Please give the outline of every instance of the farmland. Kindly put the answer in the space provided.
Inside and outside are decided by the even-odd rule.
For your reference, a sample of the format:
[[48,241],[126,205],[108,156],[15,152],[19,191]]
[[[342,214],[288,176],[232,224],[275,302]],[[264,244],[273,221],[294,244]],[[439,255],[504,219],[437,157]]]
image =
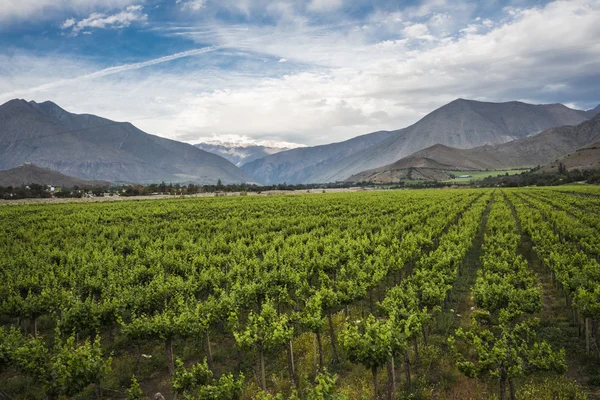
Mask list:
[[0,398],[153,398],[158,391],[167,399],[269,399],[424,398],[577,399],[598,398],[600,381],[600,189],[584,186],[541,189],[473,189],[384,191],[288,196],[263,196],[146,200],[122,202],[39,204],[0,207]]
[[[510,169],[506,170],[497,170],[475,171],[447,171],[456,178],[448,181],[449,182],[462,183],[480,180],[489,176],[496,177],[496,176],[513,175],[522,174],[520,173],[529,171],[529,169]],[[461,176],[470,176],[470,178],[461,178]]]

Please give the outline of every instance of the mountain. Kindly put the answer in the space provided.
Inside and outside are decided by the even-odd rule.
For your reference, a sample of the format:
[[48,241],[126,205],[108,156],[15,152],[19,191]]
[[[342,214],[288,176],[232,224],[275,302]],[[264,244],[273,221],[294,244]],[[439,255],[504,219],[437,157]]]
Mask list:
[[458,99],[432,112],[413,125],[398,131],[390,138],[329,166],[329,170],[323,170],[311,177],[312,182],[326,182],[341,181],[356,173],[389,164],[420,150],[438,144],[464,149],[490,144],[500,144],[539,133],[546,129],[558,126],[578,124],[589,119],[584,111],[574,110],[561,104],[533,105],[520,102],[495,103]]
[[600,104],[593,109],[592,109],[585,111],[586,116],[591,119],[592,118],[598,114],[600,114]]
[[575,126],[565,126],[548,129],[541,133],[533,136],[515,140],[507,143],[492,145],[486,145],[469,149],[459,149],[439,144],[432,146],[385,166],[360,172],[351,176],[347,180],[352,182],[365,181],[398,180],[406,178],[394,178],[404,176],[407,170],[413,168],[423,168],[437,171],[454,170],[479,170],[537,166],[546,164],[589,144],[600,140],[600,113],[592,119]]
[[544,166],[540,170],[536,171],[542,173],[557,172],[561,163],[568,171],[577,169],[582,170],[586,170],[591,169],[596,170],[600,170],[600,141],[596,141],[581,148]]
[[380,131],[353,138],[347,141],[311,147],[298,148],[273,154],[245,164],[240,168],[256,180],[264,184],[313,182],[312,177],[323,170],[328,170],[329,166],[357,152],[374,145],[392,136],[395,132],[387,131]]
[[117,122],[89,114],[75,114],[68,112],[51,102],[38,103],[21,100],[12,100],[0,106],[0,169],[10,169],[28,162],[72,176],[84,179],[108,180],[114,182],[131,182],[142,183],[166,181],[175,182],[216,183],[219,178],[224,183],[247,182],[252,180],[234,165],[221,157],[186,144],[145,133],[128,122]]
[[85,187],[100,186],[110,186],[112,182],[95,180],[85,180],[69,176],[46,168],[42,168],[33,164],[24,164],[24,165],[4,171],[0,171],[0,186],[13,186],[13,187],[25,185],[36,184],[71,188],[75,186]]
[[215,140],[211,141],[195,144],[196,147],[208,152],[219,155],[233,163],[239,167],[247,163],[266,156],[295,148],[307,147],[304,145],[286,142],[279,142],[266,140],[262,141],[240,142],[229,142]]
[[487,144],[498,144],[536,134],[548,128],[565,125],[575,125],[589,119],[588,112],[571,109],[561,104],[533,105],[520,102],[495,103],[458,99],[432,112],[414,124],[406,128],[394,131],[377,132],[335,144],[292,150],[264,157],[245,165],[241,168],[255,179],[267,183],[308,183],[341,181],[358,172],[386,165],[420,150],[439,143],[457,148],[470,148]]

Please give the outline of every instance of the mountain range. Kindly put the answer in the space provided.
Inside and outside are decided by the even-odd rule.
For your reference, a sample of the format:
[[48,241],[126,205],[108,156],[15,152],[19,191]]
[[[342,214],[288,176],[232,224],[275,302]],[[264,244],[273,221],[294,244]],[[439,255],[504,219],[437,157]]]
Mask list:
[[585,111],[572,109],[560,104],[535,105],[519,102],[495,103],[458,99],[433,111],[411,126],[393,131],[378,131],[337,143],[310,147],[288,148],[302,146],[292,143],[270,142],[231,143],[210,141],[195,146],[145,133],[128,122],[117,122],[94,115],[70,113],[50,101],[39,103],[15,99],[0,106],[0,170],[15,168],[25,163],[30,163],[81,179],[110,181],[114,183],[187,182],[212,185],[220,179],[224,184],[242,182],[272,184],[322,183],[346,180],[377,179],[381,181],[404,179],[446,179],[449,175],[447,170],[473,170],[542,165],[559,159],[600,139],[596,137],[600,107]]
[[215,183],[220,179],[225,183],[251,182],[251,178],[230,162],[221,157],[197,148],[191,145],[145,133],[128,122],[117,122],[89,114],[75,114],[68,112],[51,102],[38,103],[15,99],[0,106],[0,170],[10,169],[28,162],[72,176],[85,179],[143,183],[166,181],[173,182],[191,182],[205,184]]
[[0,186],[6,187],[11,186],[15,187],[32,184],[49,185],[59,187],[71,188],[75,186],[83,187],[102,186],[110,186],[112,182],[93,180],[86,180],[72,177],[52,170],[27,163],[18,167],[4,171],[0,171]]
[[264,183],[312,183],[342,181],[353,175],[362,171],[383,166],[394,162],[415,152],[437,144],[463,149],[486,145],[500,144],[537,134],[548,128],[567,125],[576,125],[589,119],[596,111],[584,111],[571,109],[561,104],[533,105],[520,102],[495,103],[458,99],[435,110],[411,126],[400,130],[377,132],[334,144],[291,150],[264,157],[244,165],[242,169],[257,181]]
[[590,155],[598,154],[587,152],[594,149],[594,143],[600,141],[600,113],[593,118],[575,126],[563,126],[549,129],[536,135],[515,140],[501,144],[480,146],[469,149],[460,149],[438,144],[429,147],[388,165],[373,169],[363,171],[348,178],[349,182],[393,182],[408,178],[409,174],[427,174],[431,176],[443,176],[447,170],[475,170],[500,169],[522,167],[531,167],[548,164],[559,158],[582,148],[589,148],[584,157],[576,162],[576,158],[569,159],[569,167],[582,167],[587,163],[593,165],[594,161]]
[[372,146],[391,137],[394,132],[386,131],[380,131],[356,137],[342,142],[324,145],[294,149],[267,156],[245,164],[240,168],[254,179],[264,184],[291,183],[308,183],[317,182],[312,178],[320,172],[329,170],[330,166],[362,150]]
[[213,140],[211,141],[195,144],[196,147],[214,154],[216,154],[230,161],[239,167],[257,159],[284,151],[296,148],[306,147],[305,145],[293,143],[272,141],[268,140],[243,142],[232,142]]

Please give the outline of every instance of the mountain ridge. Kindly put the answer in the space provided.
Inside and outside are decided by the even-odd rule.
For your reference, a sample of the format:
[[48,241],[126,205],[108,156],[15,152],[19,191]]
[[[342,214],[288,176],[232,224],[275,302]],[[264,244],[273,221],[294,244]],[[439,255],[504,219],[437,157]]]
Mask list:
[[[438,108],[408,127],[393,131],[388,131],[385,137],[380,137],[350,151],[337,153],[330,158],[326,153],[314,158],[311,152],[323,152],[319,146],[306,148],[299,152],[292,150],[265,157],[244,165],[242,169],[257,180],[264,176],[268,183],[320,183],[342,181],[354,174],[365,170],[383,166],[437,143],[464,148],[476,147],[486,144],[499,144],[536,134],[551,127],[567,125],[575,125],[589,119],[585,111],[571,109],[561,104],[534,105],[517,101],[495,103],[470,100],[460,98]],[[325,146],[344,147],[348,141]],[[304,159],[298,160],[299,155],[305,155]],[[361,137],[367,137],[374,134],[368,134]]]
[[479,170],[524,167],[530,167],[547,164],[558,157],[564,156],[586,145],[600,140],[600,113],[593,118],[575,126],[566,126],[551,128],[536,135],[519,139],[502,144],[481,146],[469,149],[459,149],[440,144],[434,145],[414,153],[395,162],[378,168],[365,170],[346,179],[351,182],[370,181],[382,176],[389,180],[393,171],[399,171],[397,176],[403,176],[405,170],[412,168],[427,168],[441,170]]
[[288,183],[297,183],[306,181],[318,168],[326,168],[328,164],[344,158],[391,136],[394,131],[377,131],[349,139],[345,141],[310,147],[298,148],[281,152],[255,160],[243,165],[241,169],[263,184]]
[[174,182],[216,183],[220,179],[225,183],[251,182],[250,178],[233,164],[221,157],[190,145],[143,132],[129,122],[118,122],[89,114],[73,114],[50,102],[37,103],[14,99],[0,106],[0,169],[9,169],[28,162],[82,179],[97,179],[118,182],[144,183],[165,181]]
[[25,185],[36,184],[70,188],[76,186],[84,187],[103,186],[110,186],[112,182],[96,180],[85,180],[73,177],[45,168],[32,164],[23,164],[23,165],[7,170],[0,171],[0,186],[13,186],[13,187]]

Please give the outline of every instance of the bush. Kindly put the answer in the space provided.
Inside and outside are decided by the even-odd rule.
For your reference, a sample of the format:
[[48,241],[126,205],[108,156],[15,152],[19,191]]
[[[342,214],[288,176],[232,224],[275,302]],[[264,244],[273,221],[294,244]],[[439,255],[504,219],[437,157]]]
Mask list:
[[546,378],[540,381],[532,381],[525,384],[517,391],[517,398],[523,400],[586,400],[587,396],[575,382],[563,376],[559,377]]

